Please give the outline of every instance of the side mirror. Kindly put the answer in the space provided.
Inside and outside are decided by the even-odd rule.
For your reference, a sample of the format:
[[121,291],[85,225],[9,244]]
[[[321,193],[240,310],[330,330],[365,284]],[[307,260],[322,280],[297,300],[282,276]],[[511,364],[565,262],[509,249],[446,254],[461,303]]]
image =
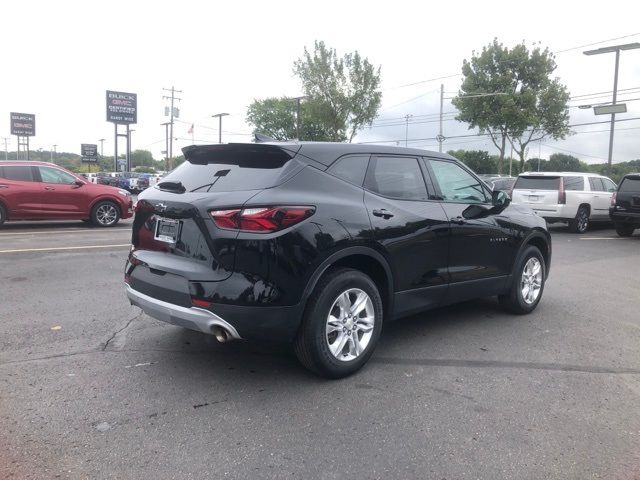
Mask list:
[[80,180],[77,180],[73,182],[74,187],[78,188],[84,186],[85,184],[86,183]]
[[511,200],[506,192],[499,190],[494,190],[492,193],[492,205],[496,207],[505,208],[511,203]]

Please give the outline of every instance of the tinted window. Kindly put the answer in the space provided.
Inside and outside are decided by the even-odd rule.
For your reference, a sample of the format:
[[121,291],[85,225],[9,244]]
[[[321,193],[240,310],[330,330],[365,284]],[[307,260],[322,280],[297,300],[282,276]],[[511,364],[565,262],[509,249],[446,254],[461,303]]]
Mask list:
[[620,185],[619,192],[624,193],[640,193],[640,177],[625,177]]
[[564,176],[564,187],[565,191],[569,190],[570,191],[581,191],[585,190],[584,177],[578,176]]
[[589,177],[589,183],[592,191],[604,191],[603,185],[601,179],[596,177]]
[[435,177],[435,181],[438,183],[443,199],[448,202],[473,203],[484,203],[488,201],[485,190],[479,181],[463,168],[455,163],[443,161],[429,160]]
[[34,181],[32,170],[31,166],[6,166],[0,167],[3,171],[1,173],[4,178],[17,181]]
[[617,188],[616,184],[614,182],[607,178],[601,178],[604,187],[604,191],[611,192],[615,192]]
[[288,172],[302,164],[294,160],[281,161],[255,156],[255,158],[242,158],[236,163],[231,156],[228,163],[218,162],[213,162],[203,165],[195,164],[185,161],[160,181],[158,186],[161,190],[163,182],[180,182],[187,191],[209,192],[249,190],[268,188],[278,185]]
[[69,174],[61,170],[53,168],[45,167],[38,167],[42,181],[46,183],[65,184],[73,184],[76,180],[76,178]]
[[373,157],[371,160],[371,166],[367,174],[366,184],[367,188],[384,196],[402,199],[424,200],[428,198],[427,192],[423,177],[417,159],[413,158],[399,157]]
[[544,190],[559,190],[560,181],[560,177],[542,176],[519,176],[515,184],[514,189]]
[[341,159],[329,169],[330,173],[342,179],[359,186],[362,186],[366,172],[367,166],[368,166],[369,156],[350,156]]
[[493,180],[492,185],[493,183],[493,189],[496,190],[507,191],[511,189],[514,184],[515,180],[514,178],[509,178],[505,179],[501,179]]

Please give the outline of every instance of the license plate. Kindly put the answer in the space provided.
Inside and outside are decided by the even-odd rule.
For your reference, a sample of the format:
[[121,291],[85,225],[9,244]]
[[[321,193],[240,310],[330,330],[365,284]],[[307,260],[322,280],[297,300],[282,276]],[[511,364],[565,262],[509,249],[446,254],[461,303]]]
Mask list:
[[533,202],[537,202],[539,199],[540,198],[536,195],[530,195],[529,197],[529,201]]
[[156,223],[156,228],[154,237],[156,240],[168,243],[176,243],[177,237],[178,239],[181,224],[179,221],[171,219],[165,218],[157,218]]

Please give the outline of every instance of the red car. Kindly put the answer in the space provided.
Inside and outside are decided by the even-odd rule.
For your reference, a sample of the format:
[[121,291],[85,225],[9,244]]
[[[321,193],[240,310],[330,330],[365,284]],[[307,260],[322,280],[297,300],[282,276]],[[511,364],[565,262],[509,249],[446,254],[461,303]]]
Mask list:
[[19,220],[79,220],[90,221],[97,226],[104,227],[114,226],[121,218],[128,218],[132,216],[132,200],[128,191],[105,185],[93,184],[61,167],[51,163],[30,161],[0,161],[0,225],[6,221]]

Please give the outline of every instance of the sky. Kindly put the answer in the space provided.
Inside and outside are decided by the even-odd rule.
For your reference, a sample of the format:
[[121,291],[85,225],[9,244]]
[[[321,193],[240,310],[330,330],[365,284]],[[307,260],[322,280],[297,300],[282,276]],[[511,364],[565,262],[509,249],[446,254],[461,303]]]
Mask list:
[[[251,127],[245,123],[246,107],[256,98],[302,95],[300,84],[292,71],[293,62],[319,39],[342,54],[356,50],[381,67],[383,100],[378,119],[355,138],[354,142],[384,142],[437,150],[439,87],[444,83],[445,97],[453,97],[459,88],[462,61],[497,38],[506,45],[539,43],[557,53],[557,75],[574,97],[604,91],[603,96],[573,98],[570,104],[571,124],[609,121],[609,116],[595,116],[592,109],[577,109],[578,105],[608,102],[612,91],[615,54],[584,56],[583,50],[623,43],[640,42],[640,1],[579,2],[539,1],[532,4],[487,0],[483,2],[370,1],[237,1],[232,2],[192,1],[35,1],[5,2],[0,10],[3,72],[0,76],[0,142],[7,136],[9,151],[16,150],[16,138],[10,136],[9,112],[36,113],[36,136],[31,139],[31,150],[44,149],[80,153],[80,143],[96,143],[104,137],[104,155],[113,155],[114,126],[106,121],[105,90],[138,93],[138,124],[132,126],[132,149],[148,149],[159,159],[164,148],[164,88],[178,88],[180,116],[174,127],[174,154],[190,143],[217,143],[218,135],[216,113],[230,113],[223,120],[222,142],[250,141]],[[554,152],[569,153],[589,163],[605,162],[608,154],[609,124],[573,127],[575,134],[562,141],[547,141],[531,147],[528,157],[547,157]],[[618,120],[640,118],[640,49],[621,53],[617,102],[627,99],[628,112],[617,116]],[[445,99],[444,150],[464,148],[496,151],[488,139],[481,137],[451,138],[474,133],[455,119],[450,99]],[[616,123],[614,162],[640,158],[640,119]],[[404,116],[413,115],[406,130]],[[602,44],[576,48],[610,39]],[[194,123],[193,137],[187,132]]]

